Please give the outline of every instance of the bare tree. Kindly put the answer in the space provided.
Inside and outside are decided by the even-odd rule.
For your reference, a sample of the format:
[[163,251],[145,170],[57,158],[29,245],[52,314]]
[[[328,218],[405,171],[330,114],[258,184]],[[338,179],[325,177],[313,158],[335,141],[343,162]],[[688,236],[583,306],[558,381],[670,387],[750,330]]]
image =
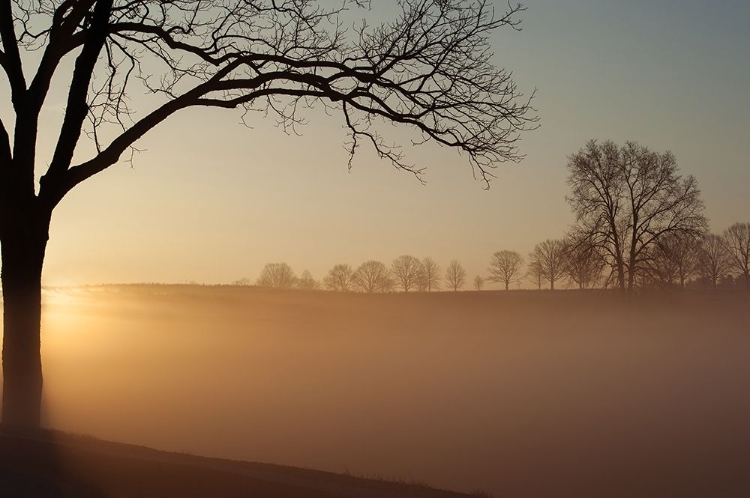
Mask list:
[[[367,0],[328,2],[312,0],[246,0],[204,1],[110,0],[22,1],[0,0],[0,70],[9,90],[1,95],[12,106],[14,120],[0,119],[0,238],[4,303],[3,424],[38,428],[42,387],[40,343],[41,274],[53,209],[74,187],[121,161],[131,159],[138,139],[188,107],[240,109],[243,118],[257,112],[273,115],[284,129],[293,134],[304,121],[303,110],[317,104],[342,121],[348,132],[349,167],[357,147],[366,144],[396,167],[420,176],[422,169],[407,162],[400,149],[380,135],[378,122],[408,126],[427,141],[463,151],[479,178],[488,182],[497,162],[520,160],[517,145],[520,133],[537,125],[531,102],[518,91],[509,71],[493,66],[490,36],[501,27],[517,28],[520,4],[499,12],[486,0],[402,0],[397,18],[372,27],[365,22],[348,31],[344,26],[347,10],[367,7]],[[59,104],[53,86],[67,93],[60,132],[51,158],[37,158],[38,127],[43,111]],[[141,100],[130,98],[138,93],[156,96]],[[88,136],[93,147],[78,147]]]
[[529,263],[527,271],[527,277],[536,285],[538,290],[541,290],[542,283],[544,279],[544,275],[542,266],[539,262],[532,259]]
[[722,237],[715,234],[708,234],[702,238],[699,254],[699,269],[702,276],[711,283],[712,288],[716,289],[718,280],[726,277],[732,265],[731,257],[729,253]]
[[746,290],[750,290],[750,223],[735,223],[724,232],[723,239],[731,260],[731,267],[744,277]]
[[387,292],[391,290],[393,285],[389,271],[385,264],[379,261],[371,260],[361,264],[357,269],[353,275],[354,285],[360,291],[368,293],[383,292]]
[[291,267],[286,263],[270,263],[265,265],[258,279],[257,286],[280,289],[290,289],[295,287],[297,283],[297,279]]
[[351,291],[354,287],[354,273],[350,265],[346,264],[336,264],[329,272],[323,281],[325,287],[330,290],[334,291],[345,292]]
[[296,285],[298,289],[305,290],[318,290],[321,286],[319,282],[313,278],[312,274],[308,270],[304,270],[301,276],[297,281]]
[[600,248],[590,243],[590,239],[586,236],[580,237],[575,233],[570,233],[566,240],[565,263],[565,272],[568,278],[581,289],[584,289],[596,286],[601,281],[606,262]]
[[540,277],[546,280],[550,283],[550,289],[554,290],[555,282],[562,278],[565,274],[565,263],[566,247],[564,241],[560,240],[550,240],[548,239],[536,245],[530,256],[530,272],[538,272]]
[[466,272],[460,263],[455,259],[450,262],[447,268],[445,278],[448,288],[452,289],[454,292],[459,290],[464,286],[466,279]]
[[476,275],[473,281],[474,287],[476,291],[481,291],[483,287],[485,282],[484,278],[478,275]]
[[421,275],[423,277],[425,290],[429,292],[440,289],[440,269],[436,262],[431,257],[425,257],[422,261],[422,267],[423,271]]
[[517,281],[524,264],[524,259],[520,254],[514,251],[503,250],[493,254],[490,263],[488,279],[493,282],[500,282],[504,284],[505,290],[508,290],[510,283]]
[[248,278],[244,277],[237,280],[233,281],[231,285],[238,286],[247,286],[251,285],[251,280]]
[[391,273],[395,281],[396,285],[400,287],[404,292],[408,292],[412,289],[417,288],[423,273],[422,263],[416,257],[408,255],[403,255],[393,260],[391,268]]
[[614,272],[620,289],[632,289],[636,281],[636,276],[646,268],[649,250],[662,237],[669,233],[678,232],[700,235],[708,225],[702,211],[704,207],[696,181],[691,175],[685,178],[679,176],[675,157],[669,152],[658,154],[634,142],[627,142],[622,148],[610,141],[600,143],[591,140],[585,147],[569,158],[568,166],[571,195],[567,198],[576,216],[577,223],[576,230],[587,243],[600,248]]
[[691,233],[679,232],[673,232],[663,236],[658,239],[649,253],[650,257],[646,261],[651,278],[662,286],[678,285],[680,288],[684,288],[686,283],[698,269],[698,257],[700,250],[700,240]]

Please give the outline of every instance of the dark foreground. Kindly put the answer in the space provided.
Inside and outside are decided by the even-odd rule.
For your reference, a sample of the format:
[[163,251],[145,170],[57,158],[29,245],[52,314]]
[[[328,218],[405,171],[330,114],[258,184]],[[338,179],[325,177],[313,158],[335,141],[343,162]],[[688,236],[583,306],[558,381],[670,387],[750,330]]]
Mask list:
[[153,450],[145,447],[102,441],[87,437],[72,436],[50,431],[32,435],[0,430],[0,497],[5,498],[32,498],[194,497],[331,498],[335,497],[454,498],[468,495],[432,489],[417,485],[387,482],[292,467],[209,458]]

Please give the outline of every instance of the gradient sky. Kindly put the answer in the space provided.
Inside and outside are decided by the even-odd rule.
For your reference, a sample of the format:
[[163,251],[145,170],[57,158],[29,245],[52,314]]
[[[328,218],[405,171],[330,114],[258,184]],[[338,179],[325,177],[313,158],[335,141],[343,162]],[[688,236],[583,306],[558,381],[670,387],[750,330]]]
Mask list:
[[[256,278],[265,262],[287,261],[298,273],[307,268],[319,279],[336,263],[358,264],[370,258],[389,262],[398,255],[432,256],[444,268],[452,257],[461,260],[470,275],[484,274],[492,252],[510,248],[526,254],[542,239],[561,237],[574,219],[566,202],[566,158],[592,139],[635,140],[657,151],[672,150],[683,173],[697,176],[713,231],[719,232],[735,221],[750,221],[750,3],[745,0],[696,1],[692,0],[527,0],[521,33],[503,30],[494,37],[496,63],[512,71],[522,91],[538,89],[537,106],[542,128],[525,136],[521,147],[527,158],[519,164],[501,164],[489,192],[473,179],[467,160],[451,150],[433,146],[407,150],[410,161],[428,168],[425,187],[408,174],[397,171],[363,147],[352,171],[347,173],[344,130],[338,120],[312,111],[302,137],[288,137],[268,119],[256,118],[250,130],[239,125],[239,114],[220,110],[188,110],[143,138],[133,166],[122,163],[77,187],[54,213],[44,275],[46,285],[115,282],[184,282],[227,283],[243,277]],[[52,142],[58,128],[42,126],[42,142]]]

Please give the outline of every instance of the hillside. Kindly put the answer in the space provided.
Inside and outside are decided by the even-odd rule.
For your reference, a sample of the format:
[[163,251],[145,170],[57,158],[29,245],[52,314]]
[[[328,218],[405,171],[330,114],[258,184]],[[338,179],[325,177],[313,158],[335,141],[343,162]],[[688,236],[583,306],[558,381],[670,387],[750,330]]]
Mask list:
[[104,441],[49,431],[34,436],[0,429],[0,495],[4,498],[94,498],[117,497],[159,498],[168,497],[197,498],[230,497],[297,498],[375,497],[390,498],[459,498],[467,495],[432,489],[419,485],[387,482],[292,467],[209,458],[154,450],[144,447]]

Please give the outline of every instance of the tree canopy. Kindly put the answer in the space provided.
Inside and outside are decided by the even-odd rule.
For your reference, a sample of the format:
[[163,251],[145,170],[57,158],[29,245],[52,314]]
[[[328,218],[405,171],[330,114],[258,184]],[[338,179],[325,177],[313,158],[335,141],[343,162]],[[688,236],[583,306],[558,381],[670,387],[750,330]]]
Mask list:
[[604,255],[617,280],[617,286],[622,289],[633,289],[638,277],[646,272],[651,251],[659,239],[671,233],[679,233],[696,236],[704,232],[708,223],[703,213],[704,207],[695,177],[679,175],[676,158],[670,152],[658,153],[634,142],[626,142],[622,147],[610,141],[601,142],[591,141],[569,158],[568,166],[571,195],[567,198],[576,216],[573,238],[579,243],[598,247]]

